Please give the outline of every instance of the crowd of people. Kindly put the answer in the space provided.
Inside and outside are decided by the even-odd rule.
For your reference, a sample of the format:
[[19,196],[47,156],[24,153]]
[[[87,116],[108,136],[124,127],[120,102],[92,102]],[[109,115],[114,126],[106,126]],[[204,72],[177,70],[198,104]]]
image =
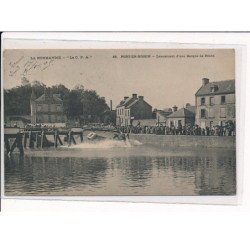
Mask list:
[[28,131],[31,130],[38,130],[49,131],[53,131],[56,127],[55,125],[51,125],[39,123],[34,123],[36,124],[26,124],[24,128],[24,130]]
[[167,135],[192,135],[213,136],[236,136],[235,125],[234,123],[227,123],[227,124],[223,126],[219,126],[219,125],[209,127],[201,128],[201,127],[197,125],[191,126],[190,125],[184,126],[180,125],[176,127],[174,126],[170,127],[165,125],[147,126],[142,126],[139,124],[135,126],[116,126],[116,129],[122,132],[122,133],[145,134]]
[[[191,135],[214,136],[236,136],[236,127],[234,122],[226,122],[225,125],[220,125],[222,126],[217,125],[209,127],[201,128],[200,126],[196,125],[193,126],[189,125],[184,126],[180,125],[176,127],[177,126],[168,126],[161,124],[157,124],[153,126],[149,126],[145,125],[143,126],[139,123],[135,126],[131,125],[125,126],[116,126],[112,124],[108,125],[104,125],[100,126],[100,124],[93,126],[83,126],[82,129],[85,129],[90,127],[93,129],[105,129],[115,131],[119,131],[120,133],[129,134],[129,133],[136,134],[145,134],[168,135]],[[27,124],[24,129],[27,130],[43,130],[48,131],[56,129],[56,127],[52,125],[38,124]]]

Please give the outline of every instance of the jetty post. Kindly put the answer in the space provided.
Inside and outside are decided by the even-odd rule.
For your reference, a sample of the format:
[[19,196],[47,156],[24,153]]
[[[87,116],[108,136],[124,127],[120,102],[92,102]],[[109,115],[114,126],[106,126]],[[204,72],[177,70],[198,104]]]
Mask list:
[[38,148],[38,132],[36,132],[35,135],[35,143],[34,147]]
[[4,137],[5,145],[7,154],[12,154],[12,153],[17,146],[18,150],[19,148],[20,156],[23,156],[24,154],[23,144],[22,139],[23,135],[19,132],[18,132],[15,137],[15,139],[11,147],[10,146],[9,140],[10,136],[6,135]]
[[41,148],[43,148],[44,144],[44,139],[45,135],[44,137],[44,131],[42,131],[41,136]]
[[58,144],[58,132],[59,131],[55,130],[54,135],[54,147],[57,148]]
[[69,131],[68,134],[68,146],[72,145],[71,144],[71,135],[72,131]]
[[29,140],[28,144],[31,149],[32,146],[32,131],[29,131]]

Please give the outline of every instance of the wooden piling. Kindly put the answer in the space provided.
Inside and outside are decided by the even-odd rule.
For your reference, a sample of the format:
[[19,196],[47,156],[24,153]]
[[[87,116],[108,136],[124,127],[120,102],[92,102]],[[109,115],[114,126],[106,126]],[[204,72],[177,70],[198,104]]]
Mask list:
[[10,149],[9,154],[13,154],[12,153],[16,147],[17,145],[17,137],[16,137],[13,144],[12,145]]
[[80,138],[82,144],[83,141],[83,133],[84,132],[80,133]]
[[74,144],[76,145],[76,141],[75,140],[73,132],[71,135],[73,137],[71,139]]
[[61,146],[62,144],[63,146],[63,143],[59,135],[60,134],[56,135],[59,137],[57,138]]
[[34,145],[37,149],[38,147],[38,132],[36,132],[35,137],[35,145]]
[[69,130],[68,137],[68,146],[72,145],[71,144],[71,136],[72,132],[70,131]]
[[10,152],[10,148],[9,139],[8,135],[4,135],[4,138],[5,146],[7,154]]
[[27,134],[28,133],[24,132],[24,133],[23,139],[24,138],[23,142],[24,140],[23,144],[24,148],[26,148],[27,140]]
[[29,131],[29,144],[28,142],[29,147],[32,147],[32,133],[33,132]]
[[[19,149],[21,155],[25,154],[24,153],[24,148],[29,147],[34,147],[38,148],[39,147],[43,148],[48,145],[48,146],[52,146],[48,140],[47,141],[46,135],[54,135],[54,147],[57,148],[59,143],[59,145],[63,145],[63,142],[59,135],[65,135],[68,146],[71,146],[72,143],[76,145],[76,141],[80,142],[78,141],[78,134],[82,143],[84,139],[83,131],[76,132],[72,131],[60,131],[56,130],[47,132],[42,130],[35,131],[29,130],[31,131],[25,131],[21,132],[15,131],[13,133],[9,133],[4,135],[4,140],[5,146],[7,153],[12,153],[16,147]],[[14,142],[12,145],[10,138],[14,138]],[[77,137],[74,136],[77,135]]]
[[20,133],[18,133],[16,137],[16,145],[19,150],[20,154],[20,156],[23,156],[24,154],[24,152],[22,140],[23,135]]
[[58,132],[59,131],[55,130],[54,137],[54,147],[57,148],[57,147],[58,143],[57,145],[58,139]]
[[44,144],[44,131],[42,131],[41,136],[41,148],[43,148]]

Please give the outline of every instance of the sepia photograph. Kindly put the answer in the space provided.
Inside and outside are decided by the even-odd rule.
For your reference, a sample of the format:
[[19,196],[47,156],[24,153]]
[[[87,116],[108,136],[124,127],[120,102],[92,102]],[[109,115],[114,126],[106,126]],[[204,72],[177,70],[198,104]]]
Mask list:
[[4,196],[11,196],[233,196],[237,195],[236,168],[236,93],[235,70],[235,50],[228,48],[202,48],[102,49],[63,49],[4,49],[3,54],[4,153]]

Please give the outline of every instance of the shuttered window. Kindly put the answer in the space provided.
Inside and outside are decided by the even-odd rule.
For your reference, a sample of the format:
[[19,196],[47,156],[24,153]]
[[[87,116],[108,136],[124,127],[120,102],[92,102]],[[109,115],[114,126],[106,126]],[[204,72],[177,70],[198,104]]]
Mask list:
[[225,118],[226,116],[226,108],[222,107],[220,109],[220,116],[221,118]]
[[209,118],[214,118],[214,108],[210,108],[209,111]]

